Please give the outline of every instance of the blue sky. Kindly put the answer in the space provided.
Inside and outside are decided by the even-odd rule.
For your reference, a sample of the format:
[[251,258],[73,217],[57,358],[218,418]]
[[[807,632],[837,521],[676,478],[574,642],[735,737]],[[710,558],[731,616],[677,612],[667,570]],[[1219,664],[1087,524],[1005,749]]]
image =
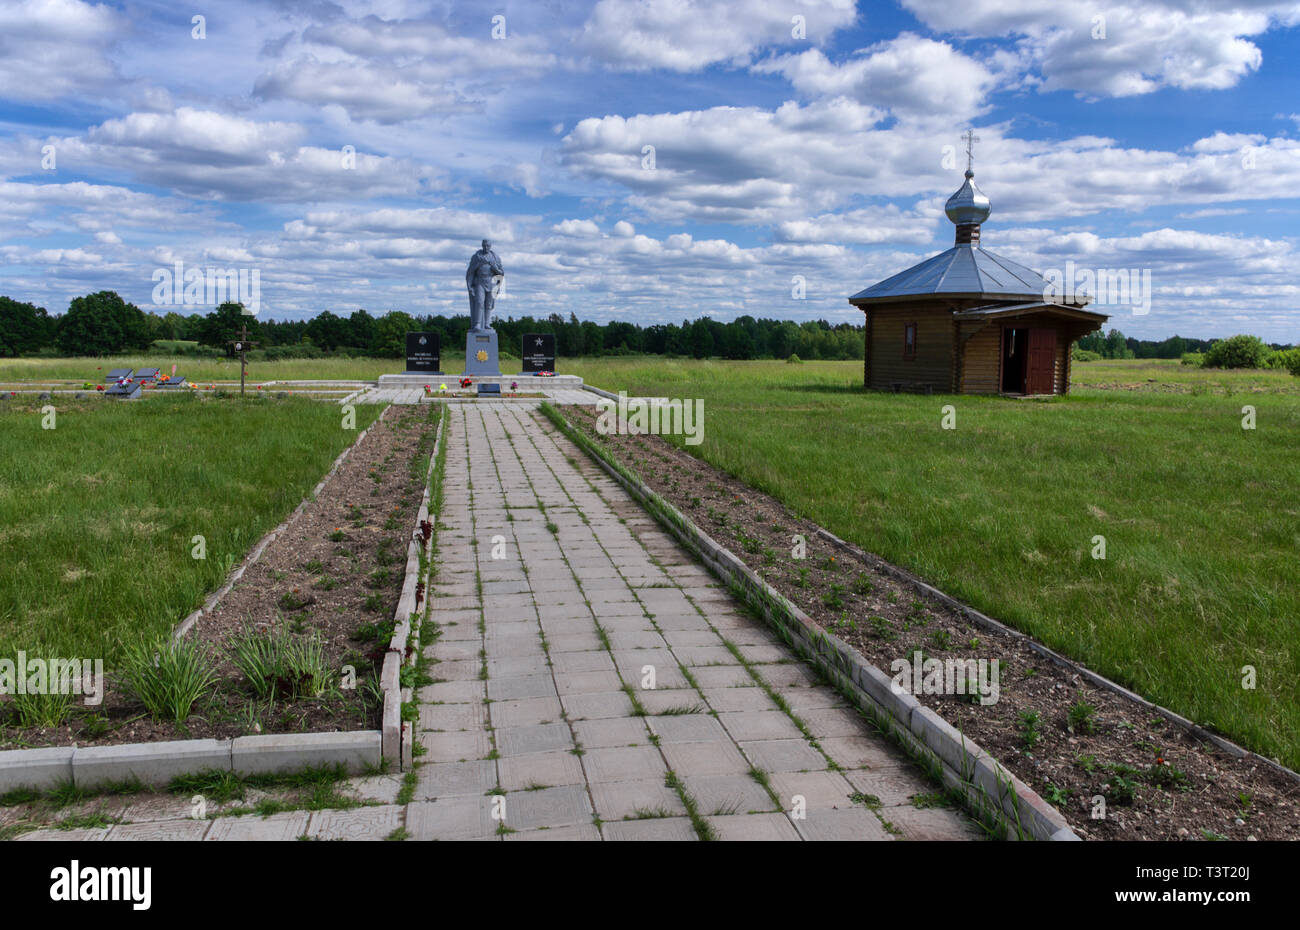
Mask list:
[[480,237],[493,237],[508,273],[500,312],[667,323],[704,314],[861,322],[845,297],[953,244],[942,204],[962,180],[961,133],[975,127],[977,182],[993,203],[983,246],[1033,268],[1149,271],[1154,291],[1148,313],[1120,301],[1105,310],[1126,334],[1149,338],[1255,333],[1275,342],[1297,342],[1300,195],[1300,1],[1123,0],[1116,4],[1041,0],[705,0],[462,3],[202,2],[182,11],[173,4],[19,0],[0,6],[0,292],[62,313],[72,296],[108,287],[147,309],[206,312],[210,306],[154,306],[154,272],[175,267],[258,270],[263,317],[303,318],[323,310],[465,314],[463,270]]

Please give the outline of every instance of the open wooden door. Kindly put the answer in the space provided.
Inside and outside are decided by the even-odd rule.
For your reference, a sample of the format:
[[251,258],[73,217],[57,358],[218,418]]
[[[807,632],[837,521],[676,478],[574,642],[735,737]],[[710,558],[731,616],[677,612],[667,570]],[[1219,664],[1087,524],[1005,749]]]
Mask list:
[[1029,394],[1053,394],[1055,387],[1055,370],[1057,343],[1057,335],[1055,329],[1045,328],[1031,328],[1029,332],[1029,341],[1025,392]]

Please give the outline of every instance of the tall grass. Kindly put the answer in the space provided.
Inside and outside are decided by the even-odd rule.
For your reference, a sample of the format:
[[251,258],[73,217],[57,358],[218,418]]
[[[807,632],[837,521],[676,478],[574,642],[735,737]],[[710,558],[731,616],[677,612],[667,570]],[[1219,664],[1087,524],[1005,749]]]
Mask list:
[[[705,442],[686,449],[785,501],[794,511],[928,579],[943,588],[1156,701],[1300,768],[1300,559],[1300,382],[1285,373],[1256,372],[1240,377],[1147,361],[1104,363],[1124,389],[1078,389],[1068,397],[1042,402],[962,396],[893,395],[861,392],[861,363],[721,363],[598,360],[569,367],[609,391],[705,399]],[[956,407],[957,429],[941,430],[941,407]],[[1244,405],[1256,407],[1256,430],[1242,429]],[[1106,537],[1106,560],[1092,558],[1096,535]],[[1242,687],[1245,666],[1257,670],[1256,688]]]
[[[0,657],[39,645],[43,653],[65,657],[103,658],[111,669],[124,640],[163,634],[201,603],[258,538],[282,520],[314,486],[335,458],[381,411],[377,406],[356,407],[357,431],[343,430],[339,406],[295,398],[285,400],[156,396],[139,403],[57,401],[56,428],[45,430],[39,406],[17,400],[0,402],[0,582]],[[201,535],[205,558],[194,558]]]
[[143,704],[155,719],[184,724],[195,706],[210,690],[217,677],[215,661],[211,651],[195,638],[172,639],[165,636],[158,641],[140,640],[128,644],[124,650],[120,672],[127,691]]

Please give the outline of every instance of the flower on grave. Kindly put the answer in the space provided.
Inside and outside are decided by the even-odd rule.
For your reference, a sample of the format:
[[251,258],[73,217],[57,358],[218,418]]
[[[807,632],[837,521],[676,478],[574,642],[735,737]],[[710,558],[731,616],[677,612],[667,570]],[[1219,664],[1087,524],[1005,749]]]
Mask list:
[[517,382],[512,381],[511,384],[510,388],[512,392],[516,391],[518,387]]
[[98,391],[104,391],[104,388],[105,389],[103,385],[97,385],[95,389]]
[[440,383],[440,384],[439,388],[440,392],[445,392],[447,391],[447,387],[445,383]]

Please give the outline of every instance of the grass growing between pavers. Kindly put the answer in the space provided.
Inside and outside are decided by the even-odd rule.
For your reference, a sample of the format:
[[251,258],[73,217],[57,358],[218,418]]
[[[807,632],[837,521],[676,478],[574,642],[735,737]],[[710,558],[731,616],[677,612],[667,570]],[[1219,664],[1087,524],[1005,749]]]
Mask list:
[[[137,780],[103,783],[87,789],[67,782],[47,791],[20,789],[0,796],[0,811],[15,810],[18,816],[0,824],[0,840],[7,840],[38,829],[69,830],[127,822],[121,813],[127,800],[172,796],[185,801],[185,816],[200,820],[256,814],[265,817],[289,811],[310,811],[378,806],[381,802],[355,797],[340,790],[350,777],[342,765],[311,767],[283,774],[243,775],[226,770],[213,770],[175,777],[163,788],[149,786]],[[383,766],[373,769],[369,774],[382,774]]]
[[[0,587],[0,655],[13,656],[17,650],[67,657],[103,658],[111,669],[125,641],[164,634],[216,589],[253,543],[287,516],[338,456],[380,412],[378,408],[356,409],[356,430],[344,429],[339,407],[300,399],[179,397],[153,397],[146,404],[56,401],[55,429],[43,429],[40,406],[13,399],[0,406],[0,446],[14,451],[0,462],[0,559],[6,584]],[[194,558],[200,535],[204,558]]]
[[[1076,388],[1070,396],[1041,402],[962,396],[891,395],[861,391],[861,363],[757,363],[585,360],[571,367],[590,383],[635,395],[704,398],[704,442],[683,448],[786,503],[794,512],[879,555],[1155,701],[1297,768],[1300,762],[1300,644],[1300,570],[1295,489],[1300,483],[1300,380],[1278,372],[1220,372],[1152,362],[1075,365]],[[956,429],[942,429],[942,407],[955,407]],[[1255,407],[1255,430],[1242,429],[1243,406]],[[1098,536],[1105,537],[1106,559],[1093,558]],[[1257,673],[1255,687],[1242,687],[1247,665]],[[744,521],[740,508],[727,517]]]

